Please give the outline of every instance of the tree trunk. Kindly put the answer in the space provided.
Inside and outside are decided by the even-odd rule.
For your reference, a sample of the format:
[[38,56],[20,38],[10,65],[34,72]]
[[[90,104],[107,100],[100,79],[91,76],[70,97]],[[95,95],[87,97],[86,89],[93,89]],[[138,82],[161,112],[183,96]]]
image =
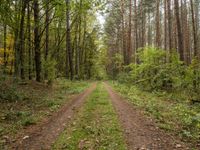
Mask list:
[[164,0],[164,49],[167,50],[167,0]]
[[176,22],[178,37],[178,50],[180,54],[180,60],[183,61],[184,61],[184,47],[183,43],[184,45],[183,41],[182,28],[180,19],[179,10],[179,2],[178,0],[174,0],[175,12]]
[[[74,77],[72,76],[74,76],[73,67],[72,51],[71,46],[71,37],[70,33],[71,35],[70,20],[70,0],[66,0],[66,28],[67,32],[66,37],[66,61],[69,61],[70,74],[70,78],[72,81]],[[68,73],[69,68],[68,70],[68,66],[67,64],[69,63],[66,63],[66,76],[68,76],[69,71]]]
[[20,52],[20,69],[21,79],[25,79],[25,75],[24,68],[25,70],[24,65],[24,58],[25,48],[25,44],[24,40],[25,42],[24,29],[24,22],[25,18],[26,6],[27,1],[25,0],[23,2],[22,0],[22,5],[21,16],[19,36],[19,46],[20,50],[19,48]]
[[28,64],[29,67],[28,68],[29,80],[32,80],[32,54],[31,39],[31,26],[30,19],[31,15],[30,8],[30,2],[28,2],[27,5],[27,33],[28,31],[27,35],[28,45],[27,43],[28,47],[28,62],[29,66]]
[[161,41],[160,26],[160,0],[157,0],[156,7],[156,46],[160,48],[161,46]]
[[34,44],[35,48],[34,46],[35,52],[35,60],[36,76],[36,81],[41,82],[41,59],[40,44],[39,26],[39,5],[38,0],[34,0],[34,26],[35,26],[34,29]]
[[171,9],[171,0],[167,0],[167,4],[168,18],[168,38],[169,42],[168,40],[169,44],[169,50],[171,54],[172,52],[172,24]]
[[[45,38],[45,62],[47,63],[48,56],[49,52],[49,0],[46,0],[46,5],[45,16],[46,14],[45,22],[45,26],[46,30],[45,28],[46,32],[45,30],[46,33]],[[49,78],[48,77],[48,72],[46,68],[45,75],[45,79]]]
[[128,49],[127,54],[127,65],[129,65],[131,61],[132,46],[132,0],[129,0],[129,24],[128,39],[128,46],[127,51]]
[[3,43],[4,49],[4,73],[6,73],[7,63],[7,41],[6,43],[7,37],[7,26],[8,25],[4,24],[4,39]]
[[127,56],[126,43],[126,39],[125,34],[126,36],[125,31],[125,26],[124,21],[125,23],[124,18],[124,10],[125,12],[124,7],[124,0],[121,0],[121,11],[122,21],[121,19],[122,25],[122,43],[123,47],[122,45],[123,48],[123,52],[124,64],[127,64]]
[[198,57],[197,42],[198,42],[197,39],[197,31],[195,18],[194,9],[193,0],[190,0],[191,7],[192,21],[193,34],[193,38],[194,44],[193,42],[194,46],[194,57]]

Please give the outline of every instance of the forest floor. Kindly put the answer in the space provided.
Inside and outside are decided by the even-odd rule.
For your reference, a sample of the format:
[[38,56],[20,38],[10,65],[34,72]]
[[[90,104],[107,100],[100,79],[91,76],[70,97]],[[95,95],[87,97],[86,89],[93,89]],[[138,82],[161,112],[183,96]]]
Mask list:
[[14,81],[11,79],[7,79],[3,81],[0,81],[0,104],[1,102],[0,109],[0,150],[10,149],[7,147],[16,142],[20,138],[18,137],[26,138],[28,137],[27,132],[31,130],[37,126],[39,126],[51,118],[54,114],[56,112],[60,110],[64,104],[70,103],[70,102],[74,96],[82,92],[90,86],[90,82],[80,81],[73,81],[73,82],[62,79],[56,80],[52,86],[47,85],[42,83],[38,83],[34,81],[28,81],[24,82],[18,81]]
[[[49,117],[37,124],[34,124],[25,129],[22,133],[16,135],[17,140],[11,142],[8,149],[32,149],[36,150],[43,149],[53,149],[58,150],[62,149],[71,150],[97,149],[116,150],[174,150],[183,150],[192,149],[190,145],[185,142],[181,141],[181,138],[172,133],[162,129],[161,130],[153,117],[146,115],[144,111],[131,103],[126,99],[122,98],[118,93],[114,91],[108,83],[103,83],[99,82],[93,84],[86,90],[80,94],[72,97],[65,102],[62,103],[60,108]],[[89,86],[82,86],[84,89]],[[68,90],[65,87],[64,90]]]

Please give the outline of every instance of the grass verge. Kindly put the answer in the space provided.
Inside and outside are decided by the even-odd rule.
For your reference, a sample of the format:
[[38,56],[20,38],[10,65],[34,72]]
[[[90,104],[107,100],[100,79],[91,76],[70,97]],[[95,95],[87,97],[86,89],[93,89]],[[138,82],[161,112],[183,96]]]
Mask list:
[[62,149],[76,150],[79,149],[99,149],[104,150],[102,149],[111,150],[125,150],[125,144],[123,139],[122,132],[118,123],[117,115],[116,114],[110,101],[109,100],[109,96],[107,92],[102,84],[98,84],[96,89],[90,96],[87,100],[83,107],[78,113],[75,120],[74,120],[60,136],[53,146],[53,149],[57,150]]
[[200,105],[197,104],[193,105],[186,101],[180,101],[171,100],[165,95],[159,95],[159,93],[153,93],[145,92],[140,90],[134,86],[129,85],[125,84],[121,84],[117,82],[114,81],[109,83],[114,87],[114,89],[117,91],[124,97],[130,101],[132,103],[140,108],[142,108],[147,114],[152,116],[155,118],[157,122],[159,127],[172,133],[175,133],[181,137],[182,139],[194,144],[195,145],[200,146],[198,142],[200,141]]
[[[67,80],[62,80],[58,79],[60,80],[55,81],[54,86],[50,87],[46,85],[32,81],[25,83],[27,84],[22,84],[10,82],[1,83],[0,86],[1,89],[6,89],[0,91],[0,104],[1,102],[0,109],[0,149],[5,149],[5,145],[9,142],[15,139],[15,134],[23,132],[23,129],[28,127],[28,126],[36,124],[41,121],[46,117],[50,116],[53,112],[57,111],[61,106],[69,100],[72,95],[77,94],[81,92],[88,87],[91,83],[83,81],[76,81],[72,82]],[[12,96],[14,92],[14,97]]]

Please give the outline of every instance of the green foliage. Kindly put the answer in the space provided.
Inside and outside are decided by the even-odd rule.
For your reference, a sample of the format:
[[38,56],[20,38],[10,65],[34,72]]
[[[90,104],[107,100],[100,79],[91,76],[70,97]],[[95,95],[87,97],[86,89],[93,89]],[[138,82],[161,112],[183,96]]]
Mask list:
[[182,71],[183,69],[182,64],[178,59],[177,54],[172,54],[172,58],[170,63],[166,63],[166,52],[163,50],[151,47],[147,47],[145,48],[140,50],[138,54],[139,58],[139,64],[134,64],[130,65],[131,71],[130,73],[133,81],[140,87],[142,87],[147,90],[161,90],[175,88],[180,83],[176,80],[182,78]]
[[43,68],[44,74],[43,72],[44,76],[46,76],[49,84],[52,84],[53,81],[56,77],[56,61],[52,59],[49,58],[45,61],[44,62],[43,66],[44,70]]
[[21,124],[24,126],[28,126],[36,124],[37,121],[33,118],[32,118],[28,117],[30,118],[26,118],[22,120]]
[[1,88],[0,93],[0,101],[5,102],[5,101],[14,102],[21,100],[23,100],[27,98],[25,94],[17,90],[16,85],[10,85],[4,82],[0,82],[0,90]]
[[[200,62],[195,58],[192,62],[190,66],[188,68],[187,66],[185,79],[184,81],[185,83],[185,86],[190,94],[199,93],[200,93]],[[194,99],[198,98],[196,96],[200,96],[199,95],[195,95],[195,96],[196,98]]]
[[171,56],[169,60],[169,62],[167,62],[166,58],[167,54],[166,51],[159,49],[151,47],[145,47],[147,48],[140,49],[137,55],[138,55],[138,64],[130,64],[128,67],[130,71],[131,72],[125,73],[123,73],[119,74],[118,79],[121,83],[125,82],[134,84],[141,88],[141,89],[149,91],[179,91],[177,92],[183,91],[183,90],[188,92],[188,94],[192,97],[189,99],[199,100],[200,86],[200,63],[195,59],[193,60],[191,65],[187,66],[183,64],[184,63],[179,60],[179,56],[178,54],[174,52]]

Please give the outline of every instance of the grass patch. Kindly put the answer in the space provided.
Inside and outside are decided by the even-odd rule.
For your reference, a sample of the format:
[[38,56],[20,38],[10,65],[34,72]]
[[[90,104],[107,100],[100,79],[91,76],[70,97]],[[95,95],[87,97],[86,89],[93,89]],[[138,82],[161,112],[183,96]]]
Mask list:
[[81,110],[77,115],[75,120],[69,126],[60,136],[53,146],[53,149],[57,150],[58,149],[68,149],[72,150],[83,149],[99,149],[104,150],[102,149],[117,150],[115,149],[121,150],[125,150],[126,148],[122,135],[122,132],[118,123],[117,115],[116,115],[112,105],[109,100],[109,96],[102,84],[98,84],[97,88],[90,96],[84,106]]
[[[0,141],[5,141],[1,139],[6,136],[13,140],[18,132],[23,132],[23,129],[31,125],[37,124],[40,121],[45,117],[47,117],[57,110],[65,103],[69,100],[72,95],[80,93],[90,85],[90,82],[82,81],[76,81],[72,82],[64,79],[56,80],[52,87],[50,87],[44,84],[31,81],[24,84],[19,84],[14,82],[4,81],[6,83],[1,83],[0,86],[3,85],[3,91],[0,91],[0,103],[1,101],[0,110]],[[0,142],[0,148],[3,147],[6,143]]]
[[170,131],[177,134],[183,138],[185,140],[192,143],[197,143],[200,139],[200,106],[198,105],[192,105],[187,101],[186,100],[178,101],[170,99],[166,94],[155,93],[151,93],[139,90],[139,89],[134,86],[129,85],[125,84],[121,84],[117,82],[110,82],[114,89],[120,93],[123,97],[127,98],[130,102],[139,107],[143,109],[148,115],[152,115],[156,120],[158,124],[159,127],[167,131]]

